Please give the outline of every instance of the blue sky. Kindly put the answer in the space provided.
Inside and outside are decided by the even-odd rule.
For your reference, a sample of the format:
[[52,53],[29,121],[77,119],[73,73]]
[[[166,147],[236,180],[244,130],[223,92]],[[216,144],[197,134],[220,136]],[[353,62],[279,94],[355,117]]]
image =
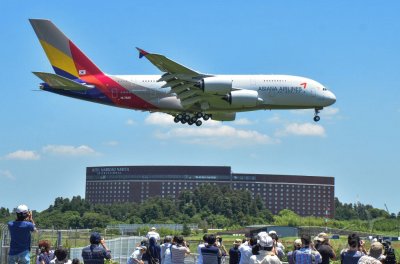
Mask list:
[[[400,148],[400,90],[398,78],[400,69],[400,22],[398,1],[318,1],[157,1],[104,1],[76,1],[54,2],[38,1],[2,1],[0,5],[2,12],[0,52],[2,61],[0,68],[2,82],[0,102],[0,206],[12,208],[23,202],[33,209],[42,210],[48,207],[56,197],[84,196],[85,184],[85,168],[89,166],[118,165],[226,165],[238,172],[334,176],[336,180],[336,195],[342,201],[368,203],[383,209],[385,202],[391,212],[400,212],[400,204],[394,200],[398,191],[400,165],[398,152]],[[35,71],[53,71],[29,23],[28,18],[49,18],[105,72],[112,74],[159,74],[158,70],[147,61],[138,59],[136,46],[161,54],[199,71],[217,74],[293,74],[312,78],[329,87],[337,97],[336,104],[322,111],[320,123],[316,124],[312,121],[313,111],[262,111],[238,114],[235,122],[210,122],[200,128],[172,124],[165,116],[99,105],[43,92],[35,92],[40,81],[30,72]]]

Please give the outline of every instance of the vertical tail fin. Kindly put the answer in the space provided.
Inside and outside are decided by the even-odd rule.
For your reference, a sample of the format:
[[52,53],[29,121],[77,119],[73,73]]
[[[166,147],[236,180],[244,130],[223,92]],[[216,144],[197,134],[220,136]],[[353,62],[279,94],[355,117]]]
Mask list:
[[47,56],[56,74],[57,74],[70,79],[76,79],[87,76],[100,74],[103,75],[103,73],[84,53],[49,20],[39,19],[29,19],[30,22]]

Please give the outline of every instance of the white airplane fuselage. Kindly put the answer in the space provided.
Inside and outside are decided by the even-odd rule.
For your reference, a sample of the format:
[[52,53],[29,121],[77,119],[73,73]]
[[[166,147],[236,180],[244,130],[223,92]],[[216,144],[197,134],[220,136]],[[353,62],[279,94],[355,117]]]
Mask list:
[[[256,110],[263,109],[299,109],[322,108],[333,104],[336,100],[335,95],[324,86],[318,82],[308,78],[288,75],[214,75],[218,77],[232,80],[232,87],[241,91],[253,91],[257,98],[255,105],[251,103],[244,106],[240,104],[239,106],[233,105],[227,101],[220,98],[211,100],[207,109],[208,112],[231,111],[235,112]],[[175,111],[180,112],[185,110],[175,93],[171,91],[171,88],[161,88],[166,82],[157,82],[161,76],[159,75],[108,75],[113,79],[126,88],[129,92],[146,100],[159,108],[161,112],[166,112]],[[114,94],[121,100],[130,100],[128,93],[118,95]]]

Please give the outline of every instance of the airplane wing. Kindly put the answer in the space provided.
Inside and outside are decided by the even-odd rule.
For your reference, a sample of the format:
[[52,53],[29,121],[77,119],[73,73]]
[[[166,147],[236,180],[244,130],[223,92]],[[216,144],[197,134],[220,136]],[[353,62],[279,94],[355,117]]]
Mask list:
[[91,87],[81,84],[61,76],[56,74],[51,73],[39,72],[33,72],[33,74],[34,74],[46,83],[51,87],[55,89],[67,90],[78,91],[86,91],[90,89]]
[[208,77],[212,77],[212,75],[202,74],[178,63],[173,61],[162,55],[149,53],[139,48],[137,48],[139,52],[139,58],[146,57],[153,65],[157,67],[160,71],[165,72],[162,76],[158,81],[159,82],[165,81],[167,83],[162,86],[162,88],[171,87],[172,92],[174,92],[181,101],[184,108],[189,108],[196,103],[206,103],[207,105],[209,95],[204,93],[199,85],[199,81],[204,78]]

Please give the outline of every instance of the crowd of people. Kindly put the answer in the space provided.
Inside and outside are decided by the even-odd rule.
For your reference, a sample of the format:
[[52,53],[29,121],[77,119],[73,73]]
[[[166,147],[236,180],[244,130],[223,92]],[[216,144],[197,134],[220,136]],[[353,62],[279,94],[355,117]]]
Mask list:
[[[329,236],[325,233],[321,233],[312,239],[310,235],[305,234],[293,242],[293,249],[286,254],[284,245],[279,241],[279,237],[275,231],[261,232],[249,239],[235,239],[231,247],[228,251],[222,242],[222,238],[213,234],[205,234],[202,241],[197,248],[197,264],[221,264],[225,263],[226,257],[229,257],[229,264],[281,264],[284,259],[290,264],[329,264],[331,260],[340,260],[341,264],[396,264],[396,259],[394,251],[390,246],[390,242],[386,241],[382,243],[376,240],[371,241],[370,249],[366,251],[364,242],[357,234],[352,234],[348,236],[348,246],[340,252],[340,256],[338,258],[330,242]],[[148,234],[146,240],[141,242],[129,259],[127,264],[183,264],[186,256],[190,254],[188,243],[184,241],[183,236],[166,236],[163,242],[159,246],[160,238],[154,227]]]
[[[389,241],[380,242],[376,239],[372,241],[369,250],[366,249],[366,244],[356,233],[348,236],[348,246],[340,252],[338,259],[326,233],[320,233],[312,240],[310,235],[304,234],[300,239],[296,239],[293,244],[293,249],[285,254],[285,248],[274,230],[269,232],[260,232],[255,236],[248,239],[235,239],[229,250],[226,249],[221,237],[213,234],[205,234],[202,241],[197,247],[197,264],[224,264],[229,256],[229,264],[281,264],[285,257],[289,264],[329,264],[331,260],[340,259],[341,264],[396,264],[396,257]],[[188,242],[181,236],[166,236],[161,244],[161,239],[155,227],[151,227],[145,238],[135,249],[128,259],[127,264],[184,264],[185,258],[191,253]],[[31,259],[30,253],[31,249],[31,235],[36,229],[32,214],[26,205],[19,205],[16,210],[16,220],[8,223],[9,232],[11,237],[8,264],[29,264]],[[93,232],[90,237],[90,245],[82,249],[82,258],[85,264],[103,264],[107,260],[111,259],[111,252],[107,247],[105,241],[99,233]],[[38,245],[39,251],[36,264],[80,264],[79,259],[68,260],[68,251],[61,247],[52,252],[50,242],[42,239]]]

